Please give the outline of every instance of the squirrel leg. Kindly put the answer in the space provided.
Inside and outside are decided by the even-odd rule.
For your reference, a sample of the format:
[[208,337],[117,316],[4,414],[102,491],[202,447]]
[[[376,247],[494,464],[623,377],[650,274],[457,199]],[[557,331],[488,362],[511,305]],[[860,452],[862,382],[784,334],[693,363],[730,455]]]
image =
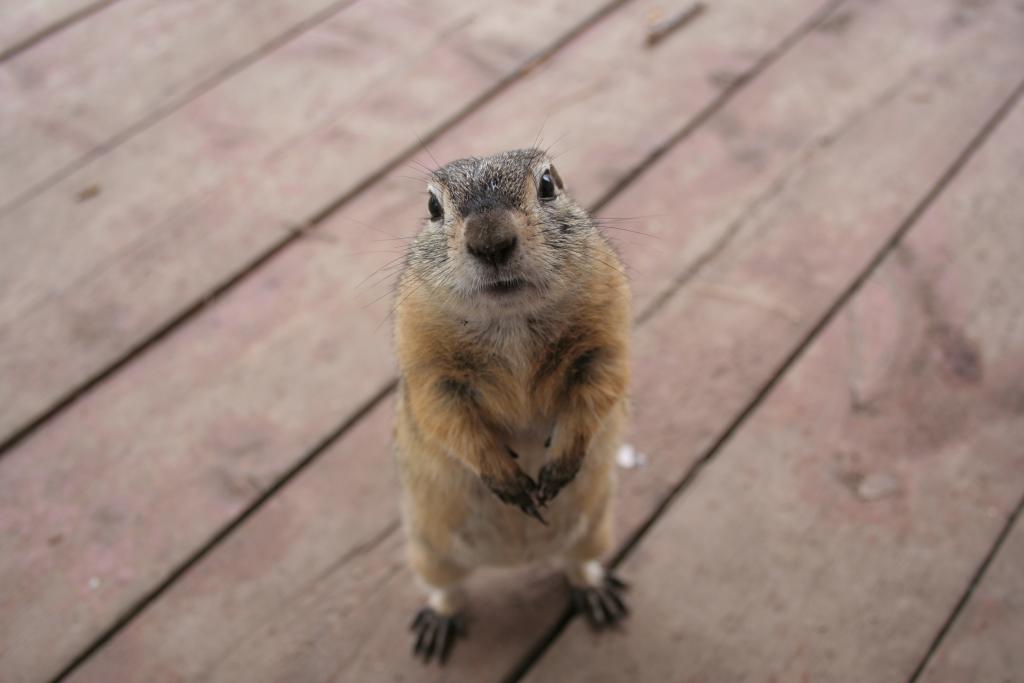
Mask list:
[[607,552],[611,544],[610,515],[607,509],[598,523],[593,526],[580,542],[576,544],[564,558],[566,576],[570,585],[570,593],[573,606],[576,612],[583,615],[592,629],[599,630],[614,626],[628,615],[629,611],[622,596],[628,585],[616,577],[604,566],[599,558]]
[[410,564],[427,596],[427,604],[417,611],[410,626],[414,634],[413,654],[428,664],[435,656],[441,665],[446,662],[456,639],[466,635],[465,619],[461,611],[464,603],[463,579],[472,571],[436,554],[421,544],[412,541],[410,545]]

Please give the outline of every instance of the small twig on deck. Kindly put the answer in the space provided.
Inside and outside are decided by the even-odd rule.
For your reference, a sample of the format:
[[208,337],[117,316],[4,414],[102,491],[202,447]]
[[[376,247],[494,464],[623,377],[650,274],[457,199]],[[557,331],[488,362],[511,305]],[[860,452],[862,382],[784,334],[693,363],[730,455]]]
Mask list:
[[680,29],[699,16],[706,10],[706,5],[702,2],[696,2],[686,9],[673,17],[657,23],[649,28],[646,38],[646,44],[649,48],[654,46],[665,38],[670,34]]

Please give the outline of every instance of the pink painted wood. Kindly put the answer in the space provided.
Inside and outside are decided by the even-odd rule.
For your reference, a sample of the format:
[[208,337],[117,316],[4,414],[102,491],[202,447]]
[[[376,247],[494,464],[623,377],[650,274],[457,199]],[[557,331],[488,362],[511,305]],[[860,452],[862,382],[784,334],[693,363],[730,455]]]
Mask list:
[[0,84],[0,145],[5,151],[0,169],[0,214],[8,207],[42,191],[56,179],[89,162],[261,56],[282,41],[342,10],[355,0],[228,0],[190,0],[172,3],[148,0],[116,4],[3,63]]
[[921,679],[923,683],[958,683],[962,681],[1014,681],[1024,669],[1024,653],[1020,647],[1021,636],[1024,632],[1024,528],[1018,519],[1014,528],[984,577],[973,593],[966,607],[944,639]]
[[[814,149],[786,178],[711,266],[639,331],[637,343],[637,444],[650,455],[650,466],[623,474],[621,528],[633,529],[756,392],[800,336],[804,334],[1006,96],[1020,67],[1013,37],[1017,29],[1002,9],[949,46],[948,56],[920,72],[873,106],[852,107],[858,114],[824,145],[796,144]],[[354,680],[418,680],[443,677],[405,658],[407,616],[419,597],[402,565],[400,542],[391,531],[396,520],[392,472],[380,460],[386,451],[388,414],[382,409],[346,437],[173,588],[79,672],[78,680],[102,680],[126,668],[158,677]],[[535,642],[564,604],[561,583],[544,569],[532,572],[480,576],[471,585],[474,602],[473,640],[461,647],[444,680],[471,680],[502,675]],[[726,110],[740,119],[741,142],[766,138],[758,128],[759,115],[797,97],[802,83],[852,68],[834,44],[824,41],[802,44],[776,67],[789,76],[772,80],[769,73]],[[708,128],[669,154],[620,199],[623,203],[644,189],[676,199],[666,210],[686,216],[702,199],[673,181],[717,132]],[[914,30],[927,34],[942,26],[903,18],[900,4],[877,4],[857,15],[843,41],[871,41],[891,28],[890,40],[871,43],[892,50]],[[814,134],[809,115],[796,108],[794,136]],[[738,177],[743,159],[727,156],[719,170],[718,177]],[[381,465],[372,479],[362,479],[371,456]],[[868,54],[844,42],[854,64]],[[361,484],[349,495],[346,480],[359,475]],[[885,143],[895,136],[903,142],[896,149]],[[340,531],[347,522],[356,526],[351,534]],[[750,190],[737,183],[738,197]]]
[[109,4],[109,0],[21,0],[17,2],[7,2],[0,5],[0,55],[5,55],[17,50],[36,37],[41,38],[49,30],[72,21],[77,16],[87,13],[92,9]]
[[[22,596],[10,629],[24,645],[15,649],[27,669],[52,667],[81,646],[239,512],[333,428],[390,379],[391,365],[384,306],[368,311],[356,296],[355,286],[379,264],[355,254],[377,236],[340,217],[324,227],[322,240],[304,240],[185,327],[6,456],[0,475],[0,490],[10,493],[11,527],[35,549],[17,558],[1,558],[0,573]],[[748,66],[786,32],[803,22],[815,6],[807,0],[794,0],[765,14],[762,3],[749,3],[747,12],[722,15],[729,20],[685,50],[727,55],[742,47]],[[385,183],[364,194],[354,212],[380,226],[415,225],[422,198],[404,182]],[[605,38],[621,29],[617,22],[644,20],[633,9],[580,38],[564,57],[558,55],[530,78],[544,79],[561,59],[608,60]],[[631,135],[645,131],[647,149],[657,148],[674,122],[632,121]],[[40,566],[57,567],[65,579],[56,588],[37,573]],[[100,582],[94,600],[81,601],[81,592],[95,576]],[[67,614],[58,634],[47,615],[56,609]],[[519,100],[520,113],[535,114],[533,100]],[[45,543],[57,533],[65,540],[53,547]],[[608,167],[595,166],[578,174],[603,172]],[[753,20],[759,31],[738,30]],[[688,112],[696,111],[701,103],[687,100]],[[692,70],[707,68],[691,58]],[[175,514],[175,526],[167,524],[168,514]],[[607,133],[593,139],[614,141]],[[775,34],[760,33],[770,25]],[[117,540],[108,546],[100,537]]]

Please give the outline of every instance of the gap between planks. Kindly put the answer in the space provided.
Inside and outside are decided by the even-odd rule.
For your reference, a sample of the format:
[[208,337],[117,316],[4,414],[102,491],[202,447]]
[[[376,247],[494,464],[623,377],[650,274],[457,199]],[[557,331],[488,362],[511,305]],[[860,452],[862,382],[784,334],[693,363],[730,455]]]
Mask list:
[[[421,140],[322,209],[304,224],[254,259],[249,265],[193,304],[148,338],[0,446],[0,456],[52,417],[160,340],[287,247],[330,216],[352,198],[383,177],[396,166],[474,111],[538,64],[629,0],[615,0],[603,7],[546,48]],[[338,426],[325,436],[243,511],[216,533],[153,588],[131,605],[95,640],[53,678],[54,683],[64,680],[166,591],[178,579],[215,549],[217,545],[257,512],[275,494],[308,467],[351,428],[389,396],[397,388],[398,378],[392,378]],[[828,0],[751,67],[736,78],[702,109],[629,170],[594,202],[590,210],[595,213],[629,187],[651,165],[692,134],[724,107],[746,86],[785,54],[806,35],[835,12],[847,0]],[[571,616],[567,613],[541,641],[541,647],[526,655],[531,664],[568,622]],[[648,520],[615,558],[616,564],[648,529],[652,522]],[[655,516],[659,515],[670,501],[666,500],[656,509]],[[515,680],[528,669],[516,668]],[[730,435],[737,425],[735,420],[726,430]],[[671,294],[657,300],[663,305]],[[748,405],[740,419],[753,409]],[[712,452],[720,445],[721,439],[712,446]],[[672,294],[680,288],[673,285]],[[698,464],[709,458],[709,453]]]
[[0,53],[0,64],[30,49],[50,37],[95,14],[112,5],[120,0],[99,0],[99,1],[81,8],[14,43]]
[[[228,275],[222,282],[189,303],[149,334],[143,337],[119,357],[75,386],[0,442],[0,458],[53,418],[196,315],[209,304],[219,299],[257,270],[291,245],[304,237],[348,202],[371,186],[384,178],[428,144],[442,135],[521,78],[600,21],[631,0],[611,0],[549,45],[524,61],[521,65],[439,125],[367,175],[355,185],[318,210],[280,239],[266,247],[235,272]],[[357,0],[343,0],[339,5],[346,6]]]
[[[889,238],[789,354],[750,400],[690,468],[679,482],[665,495],[645,521],[627,539],[613,557],[610,564],[614,568],[627,557],[680,495],[697,479],[705,467],[711,463],[722,448],[755,411],[812,343],[853,297],[927,210],[946,189],[989,138],[1024,95],[1023,80],[975,135],[929,190],[900,223]],[[1010,531],[1024,504],[1023,498],[984,559],[952,613],[939,632],[909,681],[915,683],[968,599]],[[540,638],[537,645],[503,681],[509,683],[519,682],[554,643],[574,617],[571,607],[565,610],[555,625]]]
[[907,683],[917,683],[921,676],[940,648],[946,636],[955,624],[977,588],[984,578],[993,562],[1013,530],[1016,523],[1024,509],[1024,496],[1022,496],[1016,507],[1008,517],[1003,527],[992,546],[979,565],[963,593],[948,617],[939,629],[929,647],[910,677]]

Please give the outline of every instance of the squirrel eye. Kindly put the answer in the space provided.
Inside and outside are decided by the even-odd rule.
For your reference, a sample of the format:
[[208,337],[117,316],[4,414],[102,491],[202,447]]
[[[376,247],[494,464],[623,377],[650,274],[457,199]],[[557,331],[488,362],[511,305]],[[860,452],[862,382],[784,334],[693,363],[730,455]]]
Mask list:
[[442,218],[444,214],[443,208],[440,202],[434,193],[430,191],[428,202],[428,209],[431,220],[438,220]]
[[540,178],[538,185],[538,197],[542,200],[549,200],[554,198],[556,191],[555,184],[550,169],[544,171]]

